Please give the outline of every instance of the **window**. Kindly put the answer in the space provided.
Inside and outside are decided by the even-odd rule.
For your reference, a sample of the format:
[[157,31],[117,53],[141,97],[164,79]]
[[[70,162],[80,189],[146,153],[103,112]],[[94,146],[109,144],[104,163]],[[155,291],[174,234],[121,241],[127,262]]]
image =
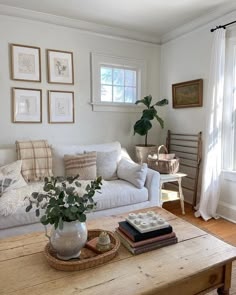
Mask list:
[[114,67],[110,66],[102,65],[100,67],[100,86],[101,92],[100,96],[101,102],[106,102],[129,103],[135,103],[137,96],[136,79],[137,75],[137,71],[135,70],[123,68]]
[[134,104],[140,98],[145,95],[145,83],[146,69],[145,62],[141,60],[135,60],[126,58],[107,56],[105,55],[92,53],[91,57],[92,77],[92,99],[91,103],[94,111],[113,111],[136,112],[140,111],[140,107]]

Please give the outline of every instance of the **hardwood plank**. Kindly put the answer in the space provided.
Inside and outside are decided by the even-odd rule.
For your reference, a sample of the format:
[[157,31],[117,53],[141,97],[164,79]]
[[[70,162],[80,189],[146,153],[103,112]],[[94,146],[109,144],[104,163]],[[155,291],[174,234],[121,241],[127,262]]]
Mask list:
[[[226,260],[230,260],[236,257],[236,250],[231,246],[226,244],[212,236],[204,235],[193,239],[187,240],[172,246],[162,248],[157,251],[147,252],[134,258],[130,256],[123,259],[113,260],[109,263],[99,268],[95,268],[80,272],[68,273],[54,270],[47,265],[42,253],[38,253],[31,255],[6,261],[0,263],[0,278],[1,276],[0,288],[4,295],[13,292],[16,294],[72,294],[77,288],[81,293],[92,294],[105,294],[104,291],[109,289],[110,294],[134,294],[133,287],[140,281],[139,289],[135,294],[144,294],[153,291],[157,292],[159,288],[174,283],[214,266],[221,265],[222,259]],[[123,286],[120,289],[116,286]],[[21,270],[24,265],[24,271]],[[155,253],[155,261],[153,255]],[[191,262],[191,269],[189,266]]]

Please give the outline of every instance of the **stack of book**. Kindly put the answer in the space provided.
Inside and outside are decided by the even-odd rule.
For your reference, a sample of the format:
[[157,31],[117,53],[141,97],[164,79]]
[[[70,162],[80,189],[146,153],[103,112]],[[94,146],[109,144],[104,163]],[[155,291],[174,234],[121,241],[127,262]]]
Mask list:
[[141,213],[135,214],[133,213],[129,214],[128,218],[124,221],[119,222],[119,226],[116,230],[116,233],[124,247],[125,247],[133,254],[139,254],[166,246],[174,244],[178,241],[175,233],[173,230],[172,226],[154,212],[150,211],[146,213]]

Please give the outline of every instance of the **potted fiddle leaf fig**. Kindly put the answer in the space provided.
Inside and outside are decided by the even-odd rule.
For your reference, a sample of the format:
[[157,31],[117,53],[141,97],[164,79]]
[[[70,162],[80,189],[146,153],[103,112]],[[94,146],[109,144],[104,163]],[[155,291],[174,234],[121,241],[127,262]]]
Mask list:
[[152,144],[148,144],[148,133],[151,129],[153,126],[151,121],[153,120],[159,123],[162,129],[164,126],[164,122],[163,120],[157,113],[156,107],[160,107],[168,104],[168,100],[167,99],[163,99],[153,104],[152,103],[152,97],[153,96],[149,95],[147,97],[146,95],[143,99],[135,101],[135,104],[143,104],[146,108],[143,110],[141,118],[135,123],[134,128],[134,134],[138,134],[145,137],[145,140],[144,144],[140,144],[136,145],[136,156],[137,160],[139,163],[143,163],[147,162],[147,158],[149,154],[152,154],[157,152],[157,146]]

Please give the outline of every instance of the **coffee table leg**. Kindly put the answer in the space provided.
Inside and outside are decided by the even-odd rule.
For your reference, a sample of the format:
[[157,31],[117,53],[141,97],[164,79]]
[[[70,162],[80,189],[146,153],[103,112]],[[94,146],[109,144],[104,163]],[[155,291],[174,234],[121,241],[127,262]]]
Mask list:
[[178,180],[179,190],[180,202],[183,216],[185,214],[184,205],[184,197],[181,184],[181,176]]
[[224,268],[224,286],[221,287],[217,289],[217,293],[220,295],[229,295],[230,293],[229,294],[231,284],[231,280],[232,266],[232,262],[228,263],[227,263]]
[[222,287],[217,289],[217,293],[220,295],[229,295],[230,293],[229,294],[229,289],[224,289],[226,288]]

